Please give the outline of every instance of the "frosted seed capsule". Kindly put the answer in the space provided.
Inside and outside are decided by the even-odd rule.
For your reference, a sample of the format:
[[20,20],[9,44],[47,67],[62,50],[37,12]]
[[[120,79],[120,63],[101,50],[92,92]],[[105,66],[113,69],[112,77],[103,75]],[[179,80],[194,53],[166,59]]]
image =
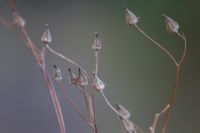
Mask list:
[[179,31],[179,25],[176,21],[169,17],[165,15],[161,15],[164,17],[165,21],[165,23],[167,31],[171,33],[172,32],[178,33]]
[[52,42],[52,39],[51,35],[48,24],[45,24],[45,30],[42,36],[41,40],[44,44],[48,44]]

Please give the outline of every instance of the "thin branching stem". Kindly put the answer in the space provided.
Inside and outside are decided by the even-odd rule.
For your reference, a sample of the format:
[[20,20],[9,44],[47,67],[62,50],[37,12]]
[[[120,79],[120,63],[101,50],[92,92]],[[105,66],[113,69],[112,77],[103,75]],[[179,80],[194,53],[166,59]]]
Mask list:
[[89,77],[85,69],[82,67],[77,63],[70,59],[66,57],[62,54],[58,52],[57,52],[51,48],[47,43],[46,45],[47,49],[54,54],[59,57],[68,62],[69,62],[78,67],[82,70],[83,70],[83,71],[86,75],[89,80]]
[[161,112],[157,113],[154,115],[154,119],[151,127],[150,128],[150,133],[155,133],[155,128],[156,130],[157,123],[161,115],[162,115],[169,109],[170,105],[168,104]]
[[176,66],[176,76],[174,86],[172,95],[169,103],[170,107],[168,111],[167,112],[166,119],[165,117],[164,123],[162,129],[162,133],[165,133],[167,127],[169,122],[170,115],[172,111],[173,106],[175,102],[177,90],[179,84],[180,76],[180,68],[185,58],[185,57],[187,50],[187,44],[185,36],[184,36],[179,33],[177,33],[180,38],[183,39],[184,43],[184,49],[181,57],[178,64]]
[[57,96],[57,95],[53,86],[52,82],[48,73],[46,69],[43,69],[47,67],[42,67],[42,69],[41,69],[46,83],[47,85],[48,91],[49,89],[49,95],[50,93],[52,103],[56,114],[60,130],[61,133],[66,133],[65,125],[61,109]]
[[[25,42],[26,46],[30,49],[33,55],[33,56],[36,60],[36,61],[39,66],[42,73],[50,95],[52,104],[53,105],[56,116],[58,122],[59,128],[61,133],[66,133],[65,125],[61,109],[57,96],[56,92],[53,85],[47,70],[46,67],[45,58],[44,54],[45,50],[41,51],[34,45],[29,36],[24,26],[20,27],[18,27],[20,30],[20,35],[21,39]],[[10,0],[10,5],[13,17],[15,18],[13,19],[17,19],[19,18],[15,5],[15,0]],[[14,31],[12,27],[2,18],[1,21],[5,26],[7,28],[12,31]]]
[[176,60],[172,54],[164,47],[161,45],[159,44],[161,43],[159,43],[153,39],[142,30],[138,25],[134,25],[142,34],[150,40],[163,51],[165,52],[163,53],[166,53],[174,63],[176,66],[178,64]]
[[185,36],[180,34],[181,33],[177,33],[180,38],[184,41],[184,49],[182,55],[180,59],[179,64],[180,66],[182,64],[185,58],[187,50],[187,42]]
[[95,65],[95,75],[99,74],[98,73],[99,64],[98,51],[95,51],[95,62],[96,60]]
[[169,104],[170,106],[168,111],[167,112],[164,122],[162,129],[162,133],[165,133],[165,131],[169,122],[170,115],[172,111],[174,103],[175,103],[176,93],[177,95],[177,89],[179,84],[180,72],[180,65],[177,65],[176,68],[176,76],[174,85],[172,94]]
[[87,119],[85,115],[84,117],[84,115],[81,111],[79,107],[75,102],[68,94],[66,90],[62,85],[60,81],[56,80],[56,82],[59,88],[61,89],[62,93],[69,102],[73,107],[76,111],[86,123],[90,126],[91,126],[91,124]]
[[100,92],[104,99],[106,103],[116,114],[124,119],[127,119],[125,117],[116,110],[108,100],[103,91],[104,90],[100,90]]
[[[164,47],[159,43],[146,34],[140,27],[135,24],[134,26],[146,37],[162,50],[165,54],[166,53],[173,62],[175,64],[176,70],[176,76],[174,85],[173,90],[173,91],[169,104],[170,106],[167,112],[166,113],[166,117],[164,121],[164,124],[162,128],[162,133],[165,133],[165,131],[169,121],[170,115],[172,111],[173,106],[175,102],[176,95],[178,86],[179,85],[180,71],[180,67],[182,63],[185,58],[187,47],[186,38],[184,36],[177,32],[178,36],[182,39],[184,40],[184,49],[181,57],[179,61],[179,63],[172,54]],[[156,114],[155,116],[156,122],[159,117],[160,116]],[[152,133],[153,133],[155,129],[153,129]]]

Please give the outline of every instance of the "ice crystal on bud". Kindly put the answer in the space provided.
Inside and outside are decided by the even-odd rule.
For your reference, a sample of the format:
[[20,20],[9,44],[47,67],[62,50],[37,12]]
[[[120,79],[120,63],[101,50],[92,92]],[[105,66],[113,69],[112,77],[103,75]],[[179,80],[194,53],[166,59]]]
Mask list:
[[131,12],[128,8],[124,7],[125,14],[126,22],[127,24],[132,25],[136,25],[137,23],[138,21],[139,23],[139,18],[141,17],[137,17],[133,12]]
[[48,24],[45,24],[45,30],[42,36],[41,40],[44,44],[48,44],[52,42],[52,39],[51,35]]
[[18,26],[19,27],[24,27],[26,23],[24,19],[25,18],[23,18],[18,14],[17,14],[14,20],[14,24]]
[[105,85],[101,79],[95,74],[94,75],[94,79],[93,86],[96,91],[102,91],[105,87]]
[[128,119],[129,119],[131,115],[129,111],[124,107],[121,105],[117,103],[115,103],[115,106],[117,110],[123,117],[123,118]]
[[81,70],[81,68],[78,69],[79,75],[80,86],[84,86],[88,85],[88,81],[87,77]]
[[53,63],[54,71],[53,76],[54,80],[60,81],[61,79],[62,81],[62,75],[59,67],[58,67],[54,64]]
[[171,33],[172,32],[178,33],[179,31],[179,25],[176,21],[169,17],[165,15],[161,15],[164,17],[165,21],[165,23],[167,31]]
[[93,50],[97,51],[101,50],[101,44],[102,46],[101,41],[99,35],[99,33],[97,32],[95,32],[95,39],[93,43],[92,48]]

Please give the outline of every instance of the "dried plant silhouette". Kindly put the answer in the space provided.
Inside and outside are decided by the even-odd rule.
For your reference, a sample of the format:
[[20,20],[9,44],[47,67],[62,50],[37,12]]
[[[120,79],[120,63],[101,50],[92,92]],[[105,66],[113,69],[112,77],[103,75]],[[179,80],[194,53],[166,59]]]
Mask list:
[[[108,99],[104,93],[105,85],[103,81],[99,76],[98,69],[99,71],[99,53],[102,47],[100,35],[98,32],[95,32],[95,36],[92,48],[94,52],[95,62],[95,69],[93,73],[93,77],[90,77],[88,73],[82,66],[71,59],[58,52],[50,47],[50,43],[52,42],[52,38],[48,24],[46,24],[44,28],[44,32],[41,38],[41,42],[44,44],[42,50],[36,47],[36,46],[31,39],[26,29],[26,23],[24,19],[19,14],[16,8],[16,0],[10,0],[10,4],[11,12],[13,16],[13,22],[10,23],[0,16],[0,22],[8,29],[13,32],[16,32],[19,36],[24,42],[27,47],[31,52],[37,63],[41,71],[50,96],[57,120],[58,125],[61,133],[69,133],[70,129],[66,129],[62,111],[54,86],[55,84],[61,90],[63,95],[66,99],[72,106],[76,112],[80,115],[81,119],[89,126],[94,133],[99,133],[96,120],[96,114],[94,100],[94,91],[99,92],[96,94],[101,94],[101,95],[105,102],[108,106],[119,118],[122,123],[124,133],[143,133],[142,129],[132,121],[130,120],[131,114],[128,110],[119,103],[115,103],[114,106],[110,103]],[[180,59],[178,60],[164,47],[159,43],[153,39],[147,34],[138,26],[139,18],[132,12],[128,8],[124,7],[126,22],[129,25],[135,30],[136,29],[163,51],[175,65],[176,75],[172,95],[169,101],[166,105],[163,110],[155,114],[152,124],[149,129],[150,129],[150,133],[155,133],[156,128],[158,121],[161,116],[165,115],[164,123],[162,127],[162,133],[165,133],[167,127],[169,123],[169,119],[174,105],[179,81],[180,72],[180,68],[185,58],[187,45],[185,36],[179,32],[179,27],[178,23],[169,17],[165,15],[163,15],[166,27],[168,32],[174,33],[180,37],[184,42],[184,47],[182,55]],[[46,50],[58,57],[62,60],[74,65],[76,69],[72,68],[66,68],[66,71],[68,71],[69,79],[69,83],[73,85],[80,93],[80,95],[84,100],[86,108],[86,111],[83,111],[68,93],[62,82],[62,73],[58,65],[54,64],[50,64],[55,68],[50,77],[49,71],[46,66],[45,57]]]

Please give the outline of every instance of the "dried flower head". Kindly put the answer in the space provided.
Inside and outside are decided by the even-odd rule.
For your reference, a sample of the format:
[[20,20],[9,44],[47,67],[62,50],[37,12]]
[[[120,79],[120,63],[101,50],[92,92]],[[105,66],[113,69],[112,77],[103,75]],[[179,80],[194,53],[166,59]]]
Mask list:
[[93,86],[96,91],[102,91],[105,87],[105,85],[101,79],[95,74],[94,75],[94,79]]
[[93,43],[92,48],[93,50],[97,51],[101,50],[102,45],[101,42],[99,35],[99,33],[97,32],[95,32],[95,39]]
[[13,23],[15,23],[13,24],[19,27],[24,27],[26,23],[23,17],[22,17],[18,14],[16,12],[15,18]]
[[62,79],[62,75],[60,69],[57,65],[53,64],[54,70],[53,76],[54,80],[61,81]]
[[79,81],[78,79],[79,79],[77,75],[73,72],[72,71],[69,67],[68,69],[69,72],[70,76],[69,74],[69,79],[70,83],[76,86],[77,86],[77,85]]
[[176,21],[165,15],[161,15],[164,17],[165,21],[165,23],[167,31],[171,33],[172,32],[178,33],[179,31],[179,25]]
[[121,105],[117,103],[115,103],[115,106],[117,110],[123,117],[123,118],[128,119],[129,119],[131,115],[129,111],[124,107]]
[[141,17],[137,17],[133,12],[131,12],[128,8],[124,7],[125,14],[126,22],[127,24],[132,25],[136,25],[137,23],[138,21],[139,23],[139,18]]
[[79,80],[80,86],[84,86],[88,85],[88,79],[86,75],[84,75],[86,74],[82,72],[81,68],[78,68],[79,76]]
[[48,44],[52,42],[52,39],[51,35],[48,24],[45,24],[45,30],[42,36],[41,40],[44,44]]

